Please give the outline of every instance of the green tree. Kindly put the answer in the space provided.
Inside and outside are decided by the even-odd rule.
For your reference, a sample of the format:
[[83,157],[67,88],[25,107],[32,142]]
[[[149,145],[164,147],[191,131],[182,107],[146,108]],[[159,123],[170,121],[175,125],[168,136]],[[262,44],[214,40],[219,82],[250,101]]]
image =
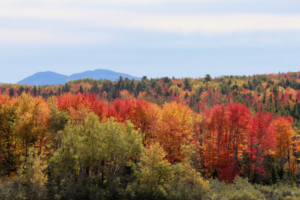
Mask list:
[[65,111],[61,111],[58,109],[57,100],[57,99],[52,97],[47,100],[50,110],[50,117],[49,122],[50,120],[49,126],[48,128],[52,136],[53,144],[53,148],[55,149],[59,148],[58,147],[61,143],[61,139],[62,139],[59,134],[57,134],[58,131],[62,131],[64,129],[70,118],[69,114]]
[[36,98],[37,94],[37,90],[36,86],[34,86],[33,90],[33,94]]
[[38,152],[32,147],[31,146],[28,150],[28,156],[25,160],[25,157],[22,158],[24,161],[21,165],[17,175],[15,179],[19,180],[20,187],[24,187],[25,194],[23,194],[26,198],[27,199],[38,200],[45,199],[47,195],[47,191],[46,184],[47,186],[48,177],[46,173],[47,163],[43,154],[38,155]]
[[198,200],[205,199],[205,197],[210,191],[210,185],[208,181],[203,179],[203,178],[200,173],[195,170],[188,162],[182,164],[178,164],[173,167],[174,168],[175,176],[172,178],[171,183],[171,190],[168,196],[168,199],[177,200],[175,199],[182,200]]
[[205,79],[206,82],[208,82],[212,80],[211,76],[208,74],[206,74]]
[[187,78],[185,78],[183,84],[184,82],[184,90],[189,90],[190,91],[192,87],[191,86],[189,82],[189,79]]
[[170,188],[169,182],[174,175],[172,166],[170,164],[165,158],[167,154],[166,153],[163,148],[159,143],[153,143],[149,148],[145,148],[141,155],[140,160],[138,164],[140,171],[138,175],[139,185],[139,191],[140,195],[145,196],[151,199],[167,197],[167,192]]
[[[88,180],[93,180],[108,187],[122,178],[124,174],[126,167],[131,159],[135,159],[142,149],[142,136],[138,134],[138,131],[134,130],[134,126],[131,122],[127,121],[123,124],[116,122],[113,117],[109,119],[104,123],[99,123],[99,117],[92,113],[90,113],[83,125],[75,125],[70,121],[67,125],[64,130],[59,132],[62,138],[61,145],[54,154],[54,155],[51,159],[52,167],[55,177],[61,180],[59,184],[65,184],[69,181],[72,182],[80,188],[84,187]],[[73,194],[69,192],[70,188],[66,185],[63,193],[65,197]]]

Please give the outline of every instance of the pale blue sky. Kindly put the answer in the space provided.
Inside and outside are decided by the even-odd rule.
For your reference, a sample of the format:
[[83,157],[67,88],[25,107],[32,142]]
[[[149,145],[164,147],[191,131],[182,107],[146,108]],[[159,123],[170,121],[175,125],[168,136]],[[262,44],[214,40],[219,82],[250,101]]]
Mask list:
[[99,69],[108,69],[137,76],[160,77],[164,76],[187,77],[202,77],[209,72],[212,76],[229,75],[248,75],[262,73],[273,73],[291,71],[300,71],[300,0],[294,0],[127,0],[0,0],[0,82],[14,83],[28,76],[40,71],[52,71],[67,75],[88,70]]

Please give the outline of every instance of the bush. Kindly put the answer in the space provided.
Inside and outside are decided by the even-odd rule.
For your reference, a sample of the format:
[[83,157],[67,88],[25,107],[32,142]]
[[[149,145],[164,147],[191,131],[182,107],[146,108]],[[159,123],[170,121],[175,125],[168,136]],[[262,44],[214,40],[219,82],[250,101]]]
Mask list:
[[300,191],[298,187],[288,185],[284,185],[280,183],[275,185],[269,186],[262,186],[257,188],[265,195],[266,199],[282,200],[287,199],[299,199],[300,195]]
[[219,181],[214,179],[210,181],[211,189],[212,189],[210,195],[209,195],[211,199],[224,200],[255,200],[264,199],[264,195],[251,184],[249,183],[248,179],[244,179],[240,177],[236,177],[233,183],[231,184],[227,184],[223,182],[219,182]]

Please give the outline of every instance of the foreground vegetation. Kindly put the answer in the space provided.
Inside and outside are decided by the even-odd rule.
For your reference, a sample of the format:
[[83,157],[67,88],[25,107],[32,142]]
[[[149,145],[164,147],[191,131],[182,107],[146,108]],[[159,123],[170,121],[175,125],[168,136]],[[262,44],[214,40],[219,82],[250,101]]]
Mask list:
[[299,143],[300,81],[300,73],[289,73],[285,74],[261,75],[250,77],[223,77],[212,79],[208,76],[197,79],[172,79],[166,78],[149,80],[145,77],[140,81],[120,80],[116,82],[88,79],[69,82],[63,86],[45,86],[37,87],[2,84],[0,98],[0,199],[300,199]]

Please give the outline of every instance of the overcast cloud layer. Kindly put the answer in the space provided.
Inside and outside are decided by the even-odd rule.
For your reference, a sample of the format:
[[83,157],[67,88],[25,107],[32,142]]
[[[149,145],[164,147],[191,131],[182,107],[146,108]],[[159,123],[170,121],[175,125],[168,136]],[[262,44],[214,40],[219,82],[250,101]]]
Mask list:
[[0,5],[0,67],[2,71],[0,75],[0,82],[16,82],[38,71],[54,71],[59,73],[68,74],[101,68],[127,73],[136,76],[146,75],[150,77],[172,76],[179,77],[185,76],[194,77],[203,76],[207,73],[216,76],[231,74],[246,74],[269,73],[281,71],[300,71],[300,0],[158,0],[30,0],[1,0]]

